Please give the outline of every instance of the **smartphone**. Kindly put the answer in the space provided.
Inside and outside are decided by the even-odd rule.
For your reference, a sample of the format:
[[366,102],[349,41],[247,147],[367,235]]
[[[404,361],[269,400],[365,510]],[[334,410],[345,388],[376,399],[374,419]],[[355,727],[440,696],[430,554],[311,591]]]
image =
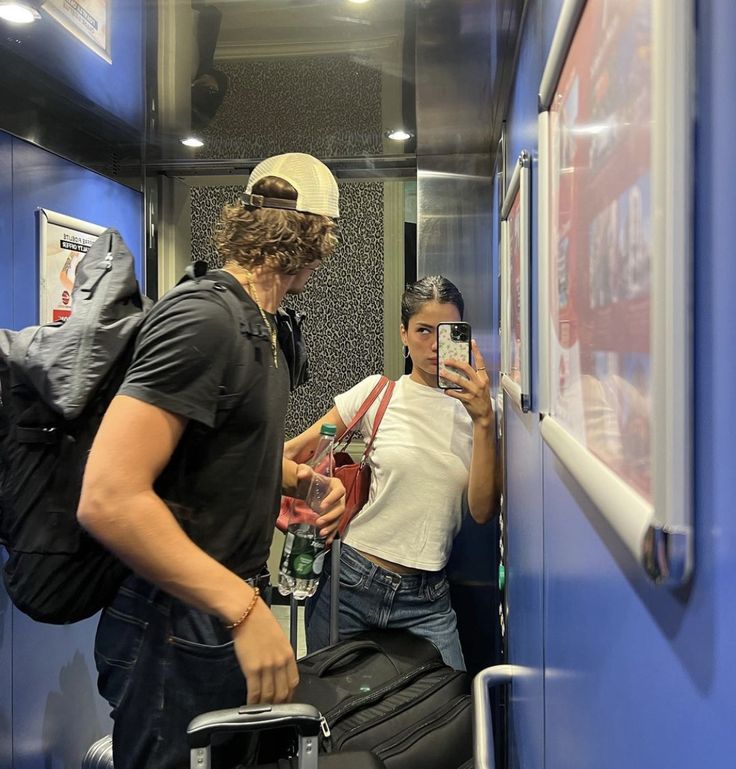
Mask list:
[[[453,383],[440,376],[438,372],[444,368],[443,360],[452,359],[471,362],[471,325],[466,322],[441,322],[437,326],[438,386],[443,389],[462,389]],[[458,371],[461,376],[466,376]]]

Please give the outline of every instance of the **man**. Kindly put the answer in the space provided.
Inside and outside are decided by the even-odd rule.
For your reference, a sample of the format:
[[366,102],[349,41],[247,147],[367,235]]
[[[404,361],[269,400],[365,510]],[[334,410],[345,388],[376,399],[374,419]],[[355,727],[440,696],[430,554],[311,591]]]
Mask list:
[[[310,274],[334,248],[338,198],[337,184],[326,166],[309,155],[292,153],[263,160],[252,172],[243,201],[225,207],[216,241],[225,268],[209,274],[247,306],[256,323],[236,324],[225,303],[212,300],[212,290],[196,290],[158,304],[141,329],[130,368],[99,429],[87,464],[78,514],[81,524],[133,570],[100,620],[95,648],[100,690],[114,709],[113,754],[116,769],[164,769],[189,767],[185,726],[199,712],[244,704],[248,704],[289,702],[299,679],[292,648],[258,591],[269,581],[263,576],[282,490],[283,427],[289,387],[288,363],[278,344],[275,313],[285,294],[303,291]],[[334,478],[319,521],[323,534],[335,531],[344,507],[344,488]],[[283,462],[283,492],[303,497],[312,472],[307,466]],[[243,381],[242,392],[232,391],[232,381]]]
[[191,128],[196,132],[204,130],[210,122],[221,105],[228,89],[229,80],[226,74],[214,67],[214,57],[222,19],[222,13],[217,7],[193,0],[192,8],[196,15],[196,49],[198,56],[197,69],[191,85]]

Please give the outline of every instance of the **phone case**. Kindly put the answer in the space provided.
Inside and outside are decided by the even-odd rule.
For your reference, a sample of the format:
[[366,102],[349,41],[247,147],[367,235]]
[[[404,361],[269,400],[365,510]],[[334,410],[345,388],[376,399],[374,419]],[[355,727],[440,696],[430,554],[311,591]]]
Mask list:
[[[437,332],[438,372],[443,368],[443,361],[447,359],[466,360],[471,363],[471,331],[470,324],[465,322],[438,323]],[[460,389],[458,386],[438,374],[438,386],[443,389]]]

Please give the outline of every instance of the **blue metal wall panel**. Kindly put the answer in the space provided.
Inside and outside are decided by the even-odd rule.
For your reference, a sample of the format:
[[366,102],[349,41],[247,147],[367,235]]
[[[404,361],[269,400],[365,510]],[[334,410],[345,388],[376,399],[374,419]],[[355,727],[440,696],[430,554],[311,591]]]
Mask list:
[[137,192],[22,141],[15,139],[13,150],[14,183],[13,198],[14,256],[13,272],[14,323],[17,328],[37,323],[38,313],[38,262],[36,240],[36,208],[42,207],[103,226],[110,226],[118,229],[136,258],[136,270],[141,276],[142,230],[142,196]]
[[652,586],[587,504],[551,460],[545,462],[545,544],[547,583],[546,632],[546,699],[547,769],[595,766],[599,769],[627,766],[712,767],[732,765],[736,742],[733,727],[733,693],[736,686],[736,616],[733,610],[733,586],[736,582],[736,521],[732,513],[736,486],[733,470],[733,439],[736,423],[731,407],[736,379],[736,357],[731,339],[736,276],[733,257],[736,156],[730,130],[736,120],[736,109],[730,96],[736,62],[730,31],[736,28],[736,7],[728,0],[699,4],[697,87],[698,139],[696,149],[695,286],[695,460],[696,574],[691,589],[680,594]]
[[[14,769],[49,769],[78,767],[86,748],[96,739],[110,730],[107,705],[96,692],[96,675],[92,651],[96,622],[95,618],[63,628],[38,624],[13,609],[12,653],[13,657],[12,723],[13,729]],[[6,274],[14,277],[4,285],[12,287],[13,326],[17,328],[37,322],[38,280],[35,208],[42,207],[119,230],[135,255],[139,274],[142,239],[142,195],[21,141],[13,140],[13,174],[12,205],[0,209],[2,226],[13,231],[12,264],[7,264]]]
[[137,129],[142,129],[144,121],[144,3],[140,0],[117,0],[105,4],[108,14],[107,22],[110,33],[111,63],[107,62],[49,16],[41,22],[16,33],[22,42],[21,46],[14,46],[13,51],[71,88],[83,97],[100,106],[116,118]]
[[[509,661],[525,669],[511,687],[510,766],[534,769],[611,769],[667,766],[671,769],[731,766],[736,745],[733,723],[733,693],[736,688],[736,614],[733,610],[733,586],[736,582],[736,520],[732,512],[736,489],[734,462],[736,351],[731,341],[736,280],[734,200],[736,196],[736,160],[731,128],[736,124],[736,104],[731,97],[736,61],[731,32],[736,28],[736,5],[729,0],[697,2],[697,108],[695,246],[695,460],[696,572],[691,588],[679,592],[653,586],[547,448],[542,450],[538,433],[511,408],[507,413],[509,493],[508,535]],[[530,99],[535,95],[560,8],[533,1],[528,12],[511,109],[509,160],[532,143]],[[539,665],[544,665],[544,686],[537,681]],[[544,698],[543,721],[534,706]]]
[[92,651],[97,618],[67,626],[40,625],[14,609],[13,646],[13,723],[14,769],[66,769],[79,766],[86,749],[98,738],[111,731],[107,703],[97,694],[95,668]]
[[514,166],[520,154],[524,150],[531,152],[535,158],[538,141],[538,87],[543,66],[542,57],[542,47],[539,6],[533,0],[529,0],[529,4],[524,21],[523,34],[520,47],[514,87],[511,98],[508,122],[507,186],[510,181]]
[[506,638],[509,662],[522,668],[524,672],[514,682],[509,694],[508,745],[509,767],[531,769],[542,767],[544,751],[543,681],[544,663],[543,632],[543,503],[540,468],[541,464],[538,416],[533,413],[521,415],[507,396],[505,402],[505,431],[507,450],[507,468],[506,538],[507,546],[507,597],[508,617]]
[[[507,397],[505,410],[506,430],[507,520],[507,598],[508,608],[507,637],[508,661],[525,671],[512,685],[509,700],[508,727],[508,758],[510,768],[536,769],[544,764],[544,711],[543,576],[543,507],[541,461],[541,440],[538,429],[536,352],[537,348],[537,319],[533,311],[530,332],[531,358],[532,412],[522,416]],[[538,209],[537,122],[537,90],[542,64],[538,6],[531,1],[527,10],[508,122],[507,186],[520,153],[525,150],[531,154],[531,220],[532,224],[531,243],[532,264],[530,273],[531,307],[535,309],[537,292],[537,248],[536,213]]]

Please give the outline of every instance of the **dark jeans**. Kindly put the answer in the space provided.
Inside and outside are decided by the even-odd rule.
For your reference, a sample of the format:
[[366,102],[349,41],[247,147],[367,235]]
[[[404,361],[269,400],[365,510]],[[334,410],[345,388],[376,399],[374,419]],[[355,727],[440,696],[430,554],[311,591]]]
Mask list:
[[[131,577],[124,582],[112,604],[104,610],[98,627],[95,648],[99,692],[111,703],[113,722],[113,755],[115,769],[188,769],[190,765],[186,729],[193,717],[207,711],[240,706],[246,702],[246,683],[234,653],[231,636],[218,619],[188,606],[139,578]],[[228,740],[212,754],[221,768],[254,762],[253,745],[240,739]]]
[[[377,566],[348,545],[342,544],[339,580],[339,639],[347,639],[362,631],[374,628],[406,629],[433,642],[440,652],[446,664],[458,670],[466,670],[458,633],[456,616],[450,602],[449,584],[444,571],[436,572],[423,572],[400,575]],[[328,645],[331,595],[331,559],[327,557],[317,593],[307,602],[306,612],[308,652],[313,652]]]

